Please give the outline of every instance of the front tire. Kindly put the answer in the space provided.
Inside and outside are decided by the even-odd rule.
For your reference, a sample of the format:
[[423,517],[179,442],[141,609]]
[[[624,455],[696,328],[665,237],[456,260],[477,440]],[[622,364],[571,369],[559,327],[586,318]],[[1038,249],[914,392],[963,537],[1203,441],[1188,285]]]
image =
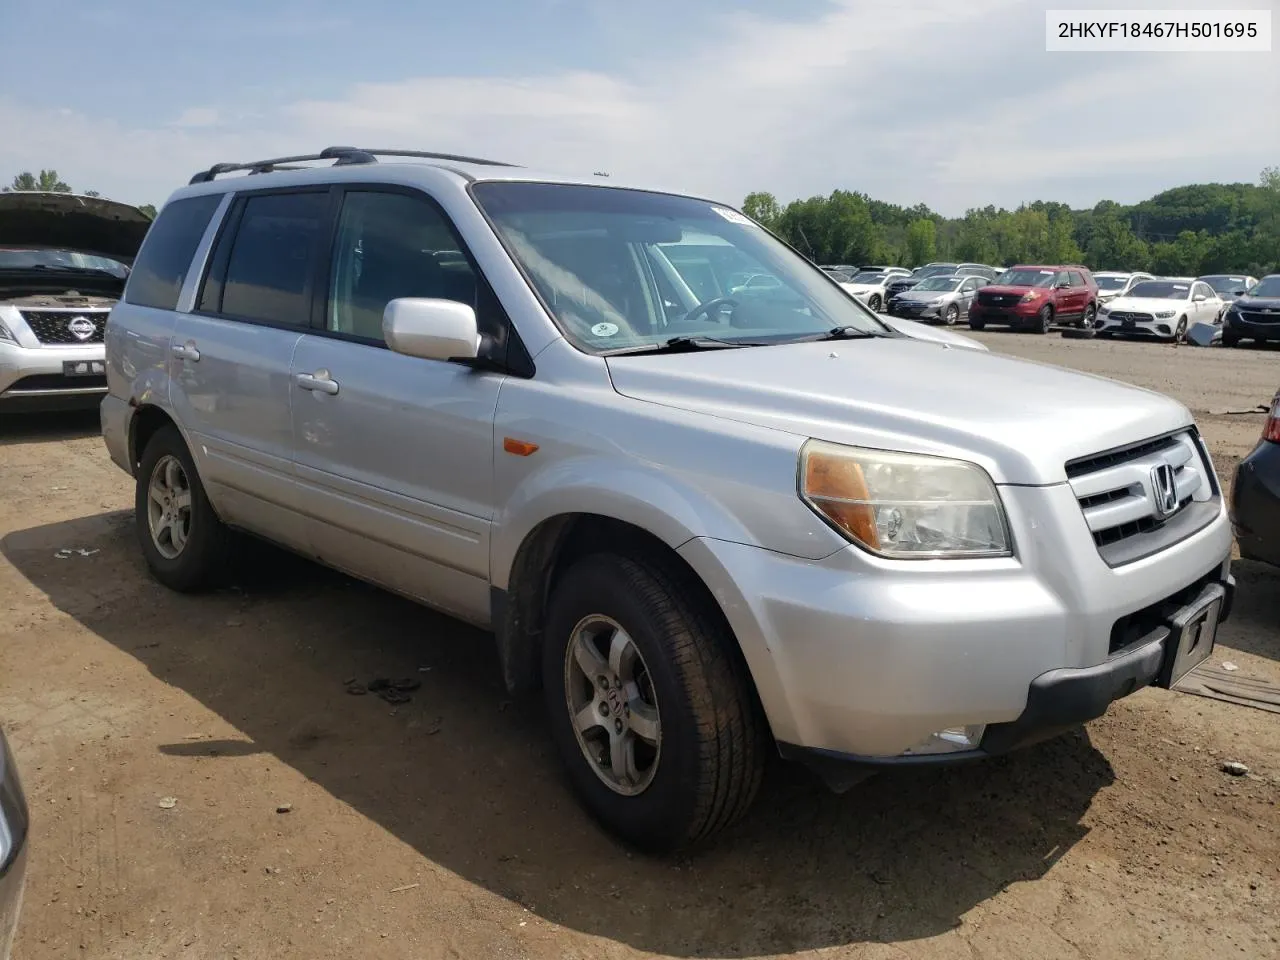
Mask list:
[[179,592],[193,592],[219,585],[227,572],[233,535],[217,516],[209,502],[189,451],[178,429],[171,425],[160,429],[149,440],[143,452],[135,483],[135,523],[145,560],[153,576],[164,585]]
[[1224,348],[1235,348],[1239,346],[1240,338],[1233,334],[1229,334],[1224,332],[1221,343]]
[[1185,341],[1188,327],[1188,322],[1186,317],[1181,317],[1177,324],[1172,338],[1172,342],[1177,344]]
[[1094,327],[1096,316],[1096,308],[1093,304],[1089,304],[1086,308],[1079,322],[1079,329],[1090,329]]
[[1046,304],[1037,312],[1035,322],[1034,331],[1039,334],[1046,335],[1050,332],[1053,321],[1053,308]]
[[969,328],[973,331],[977,331],[979,332],[984,330],[986,325],[985,320],[977,318],[971,316],[968,321]]
[[868,307],[874,312],[881,313],[882,303],[881,296],[873,294],[868,301]]
[[959,318],[959,309],[957,304],[950,304],[944,312],[943,319],[946,326],[955,326]]
[[731,824],[747,811],[758,789],[766,756],[766,732],[745,668],[735,656],[734,640],[711,605],[661,563],[611,554],[596,554],[577,561],[559,580],[551,597],[543,653],[543,688],[553,736],[573,789],[588,811],[608,830],[639,848],[665,853],[705,838]]

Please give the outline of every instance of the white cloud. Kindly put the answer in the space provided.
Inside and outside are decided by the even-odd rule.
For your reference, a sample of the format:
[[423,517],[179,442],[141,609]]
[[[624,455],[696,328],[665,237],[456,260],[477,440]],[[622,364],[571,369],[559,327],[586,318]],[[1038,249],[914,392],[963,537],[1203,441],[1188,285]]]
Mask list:
[[1262,166],[1280,159],[1280,126],[1269,120],[1280,89],[1273,56],[1045,54],[1042,9],[1017,0],[838,1],[812,20],[790,23],[744,12],[720,19],[711,35],[701,29],[666,53],[640,55],[606,73],[567,70],[529,77],[411,77],[397,82],[357,83],[335,98],[302,100],[276,109],[253,102],[192,106],[174,121],[138,127],[51,107],[39,109],[0,96],[0,129],[19,133],[0,140],[0,171],[56,165],[64,180],[133,202],[158,202],[196,170],[214,162],[304,152],[335,143],[411,147],[490,156],[535,166],[587,172],[604,168],[616,176],[688,189],[738,202],[749,189],[770,189],[783,200],[846,186],[900,203],[927,202],[949,214],[989,203],[1010,204],[1038,197],[1088,205],[1105,196],[1130,201],[1183,181],[1254,179]]

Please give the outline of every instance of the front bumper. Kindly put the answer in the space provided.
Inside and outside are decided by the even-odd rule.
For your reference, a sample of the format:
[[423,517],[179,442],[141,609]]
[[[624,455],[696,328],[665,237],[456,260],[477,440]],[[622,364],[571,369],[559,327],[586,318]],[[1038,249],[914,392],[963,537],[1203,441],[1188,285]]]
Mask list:
[[[1119,669],[1115,655],[1134,656],[1135,643],[1161,624],[1155,612],[1172,597],[1228,580],[1231,531],[1224,507],[1209,525],[1161,552],[1114,568],[1102,561],[1068,485],[1000,488],[1017,540],[1017,558],[964,561],[884,561],[850,546],[821,561],[804,561],[746,545],[695,538],[680,550],[719,600],[745,656],[776,740],[792,751],[802,749],[870,762],[936,762],[957,759],[956,753],[918,754],[919,747],[939,731],[982,726],[988,731],[1027,720],[1038,684],[1064,670]],[[1150,683],[1148,662],[1140,658],[1134,678]]]
[[28,810],[14,763],[2,733],[0,733],[0,960],[8,960],[21,907],[24,884],[29,821]]
[[933,321],[939,319],[946,308],[946,304],[938,305],[927,304],[919,301],[896,302],[890,301],[888,312],[893,316],[924,322]]
[[971,305],[968,313],[969,318],[979,320],[987,324],[1007,325],[1015,327],[1031,324],[1036,318],[1040,308],[1047,300],[1025,303],[1021,302],[1007,306],[993,306],[980,304],[976,302]]
[[1261,323],[1244,320],[1238,313],[1228,311],[1223,314],[1224,336],[1229,335],[1236,338],[1254,340],[1260,342],[1265,341],[1280,340],[1280,316],[1274,323]]
[[1232,517],[1241,557],[1280,566],[1280,443],[1263,442],[1238,465],[1233,484],[1232,503]]
[[1155,319],[1151,321],[1138,321],[1128,324],[1100,314],[1097,318],[1094,328],[1100,333],[1124,336],[1147,336],[1159,338],[1169,338],[1173,336],[1176,328],[1177,318]]
[[[105,345],[100,343],[71,346],[26,347],[7,341],[0,341],[0,410],[77,407],[92,407],[98,403],[107,390],[105,372]],[[80,374],[68,374],[68,366],[85,371]]]

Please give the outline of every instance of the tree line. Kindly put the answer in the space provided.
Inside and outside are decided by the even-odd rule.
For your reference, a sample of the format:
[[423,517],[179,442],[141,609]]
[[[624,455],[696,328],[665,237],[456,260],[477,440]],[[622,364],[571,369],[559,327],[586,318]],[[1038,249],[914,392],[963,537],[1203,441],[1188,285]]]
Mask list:
[[923,204],[905,207],[872,199],[864,194],[842,190],[781,205],[770,192],[753,192],[745,198],[742,211],[820,264],[892,263],[912,267],[935,260],[978,262],[1002,267],[1018,263],[1082,263],[1094,270],[1143,270],[1162,275],[1196,275],[1238,271],[1257,276],[1280,271],[1280,166],[1264,169],[1257,184],[1211,183],[1177,187],[1130,206],[1104,199],[1091,209],[1075,210],[1063,203],[1036,201],[1011,210],[990,206],[968,210],[961,218],[946,218]]
[[[31,191],[65,193],[74,193],[73,189],[60,178],[56,170],[50,169],[43,169],[36,173],[25,171],[14,176],[9,186],[0,188],[0,192],[12,192]],[[138,208],[154,220],[157,212],[153,204],[143,204]],[[93,190],[78,191],[84,196],[100,198],[101,194]]]

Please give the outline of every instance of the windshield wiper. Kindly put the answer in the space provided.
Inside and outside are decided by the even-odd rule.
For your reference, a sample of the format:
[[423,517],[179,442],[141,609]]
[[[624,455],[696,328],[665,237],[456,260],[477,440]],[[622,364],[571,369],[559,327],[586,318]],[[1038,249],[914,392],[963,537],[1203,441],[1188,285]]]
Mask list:
[[605,352],[605,356],[633,355],[642,354],[690,352],[700,350],[744,347],[767,346],[766,342],[743,340],[731,340],[708,336],[685,335],[670,338],[661,343],[627,347]]
[[826,341],[835,340],[859,340],[885,337],[891,335],[887,333],[879,333],[851,325],[840,325],[825,332],[787,341],[789,343]]

